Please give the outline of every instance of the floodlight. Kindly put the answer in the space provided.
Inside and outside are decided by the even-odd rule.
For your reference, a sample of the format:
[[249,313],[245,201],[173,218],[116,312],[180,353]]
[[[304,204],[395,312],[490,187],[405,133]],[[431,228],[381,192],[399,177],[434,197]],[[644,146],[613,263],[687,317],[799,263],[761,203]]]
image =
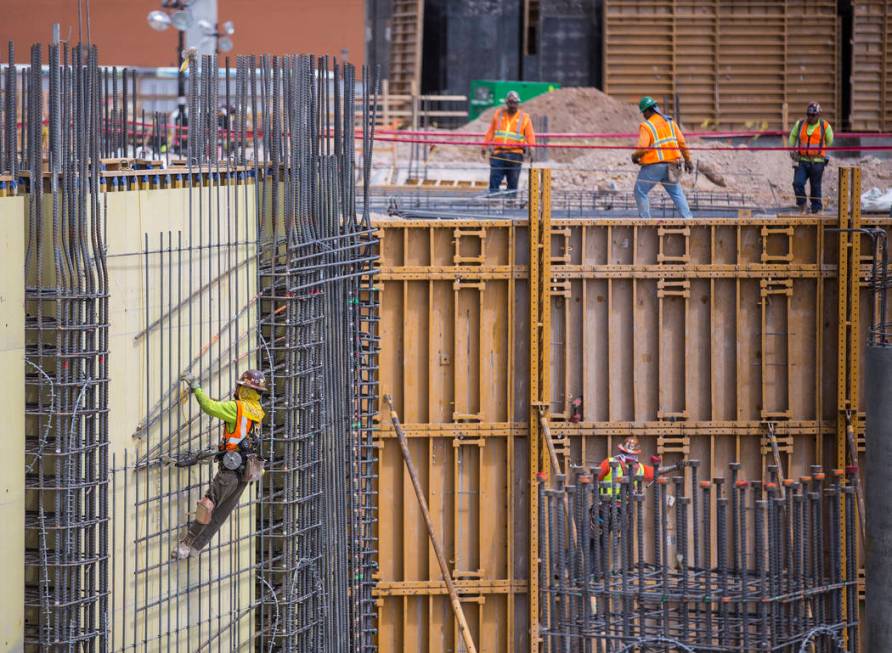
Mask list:
[[170,21],[174,28],[180,31],[186,31],[193,25],[193,16],[187,11],[180,10],[172,14]]
[[229,36],[233,35],[235,32],[234,22],[230,21],[225,21],[222,26],[222,33]]
[[149,26],[156,31],[165,31],[171,24],[170,16],[165,12],[158,10],[154,10],[148,13],[147,19]]

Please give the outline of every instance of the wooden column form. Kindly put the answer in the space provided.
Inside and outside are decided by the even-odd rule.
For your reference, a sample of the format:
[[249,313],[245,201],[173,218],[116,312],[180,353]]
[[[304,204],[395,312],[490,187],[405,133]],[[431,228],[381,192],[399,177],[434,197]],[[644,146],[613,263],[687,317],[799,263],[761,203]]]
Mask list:
[[[857,420],[858,412],[859,309],[861,238],[855,230],[861,227],[860,198],[861,194],[861,168],[840,167],[838,191],[839,235],[838,282],[838,341],[836,467],[841,469],[846,467],[847,429],[847,416],[851,415],[853,420]],[[857,555],[857,551],[847,551],[846,540],[841,540],[841,579],[848,580],[846,572],[848,555]],[[848,588],[843,596],[842,614],[846,614],[848,602],[858,600],[857,589],[852,595]],[[845,506],[841,505],[839,529],[844,533],[845,521]]]
[[530,172],[529,207],[529,238],[530,354],[529,403],[528,416],[530,473],[529,477],[530,517],[529,537],[530,541],[529,603],[530,609],[530,653],[537,653],[540,648],[539,623],[539,573],[540,555],[538,538],[539,528],[539,510],[537,488],[539,471],[548,473],[550,465],[547,454],[540,446],[541,433],[539,418],[539,406],[545,406],[546,412],[550,389],[549,385],[550,315],[550,241],[551,237],[550,196],[551,173],[549,169],[533,168]]

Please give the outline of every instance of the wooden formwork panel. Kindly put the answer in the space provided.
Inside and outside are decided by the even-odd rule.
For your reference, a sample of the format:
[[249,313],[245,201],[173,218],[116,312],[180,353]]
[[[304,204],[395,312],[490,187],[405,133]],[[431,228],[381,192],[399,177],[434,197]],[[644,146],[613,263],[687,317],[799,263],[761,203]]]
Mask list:
[[[509,221],[386,226],[381,229],[381,321],[380,392],[392,394],[409,439],[410,450],[427,492],[434,526],[441,537],[479,651],[518,651],[527,634],[525,586],[527,538],[525,450],[515,444],[526,430],[518,423],[527,408],[520,380],[526,377],[524,312],[528,301],[523,277],[525,250],[521,229]],[[424,650],[455,651],[459,640],[440,573],[393,433],[382,426],[379,471],[379,646],[382,651]]]
[[630,103],[647,94],[660,98],[679,96],[681,118],[689,125],[733,127],[782,127],[788,115],[797,116],[811,99],[822,103],[825,117],[832,121],[838,116],[838,22],[835,2],[794,0],[784,2],[696,0],[604,0],[605,47],[605,91]]
[[853,4],[852,73],[852,97],[850,125],[853,130],[879,131],[892,129],[892,4],[887,0],[856,0]]
[[[700,460],[699,478],[725,477],[730,461],[741,461],[745,478],[762,478],[773,461],[767,425],[773,423],[786,476],[808,475],[810,464],[836,467],[837,391],[837,235],[835,218],[788,217],[684,221],[554,220],[550,236],[549,420],[563,464],[596,464],[628,434],[639,435],[646,455],[661,453],[668,464],[682,457]],[[527,585],[530,541],[528,429],[530,343],[527,224],[503,220],[449,221],[376,221],[381,239],[381,393],[391,393],[410,441],[410,448],[479,650],[507,652],[529,648]],[[459,640],[446,593],[393,432],[385,415],[379,430],[379,645],[381,651],[423,650],[435,652],[457,650]],[[862,306],[869,302],[867,247],[861,256]],[[858,444],[863,447],[863,415],[856,415]],[[862,310],[860,334],[866,338],[868,314]]]

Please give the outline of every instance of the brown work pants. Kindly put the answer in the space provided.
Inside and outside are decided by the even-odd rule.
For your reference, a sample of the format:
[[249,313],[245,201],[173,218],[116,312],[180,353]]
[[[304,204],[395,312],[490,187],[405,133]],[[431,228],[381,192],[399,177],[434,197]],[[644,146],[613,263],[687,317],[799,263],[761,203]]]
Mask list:
[[241,471],[234,471],[220,467],[218,471],[212,480],[210,487],[205,496],[215,503],[210,522],[206,525],[201,524],[194,520],[190,522],[187,536],[185,541],[188,545],[197,550],[202,550],[225,522],[237,504],[248,483],[244,480]]

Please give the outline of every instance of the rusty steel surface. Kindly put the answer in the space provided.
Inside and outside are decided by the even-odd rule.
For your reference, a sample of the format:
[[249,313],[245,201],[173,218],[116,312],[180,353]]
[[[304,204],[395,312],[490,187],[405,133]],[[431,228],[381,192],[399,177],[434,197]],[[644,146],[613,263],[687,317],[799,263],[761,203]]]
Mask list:
[[[636,102],[641,96],[650,94],[690,125],[776,129],[789,125],[788,115],[798,115],[810,100],[821,102],[825,117],[832,122],[839,114],[838,19],[834,0],[773,2],[753,0],[729,3],[712,0],[604,0],[604,91],[626,102]],[[679,107],[673,105],[673,98],[678,97]]]
[[[537,310],[548,355],[543,358],[531,342],[530,243],[527,220],[377,220],[381,238],[381,328],[380,391],[391,393],[400,412],[437,531],[441,533],[474,638],[481,650],[506,652],[531,648],[529,597],[531,511],[530,480],[543,465],[530,466],[530,442],[532,385],[546,380],[548,421],[563,466],[597,464],[629,433],[640,437],[645,456],[660,453],[668,466],[684,457],[700,460],[700,478],[724,477],[728,462],[740,460],[745,478],[762,479],[775,460],[770,434],[773,430],[785,477],[808,475],[812,464],[837,467],[838,255],[838,217],[775,216],[766,218],[679,220],[604,219],[553,220],[549,232],[548,311]],[[454,651],[459,641],[446,594],[391,427],[382,421],[378,433],[380,451],[379,650]],[[870,262],[865,253],[857,258],[863,301]],[[863,450],[864,419],[856,415],[855,436]],[[547,370],[531,376],[534,360],[547,361]],[[889,226],[889,219],[875,218],[862,226]],[[857,357],[844,364],[855,370],[861,363]]]

